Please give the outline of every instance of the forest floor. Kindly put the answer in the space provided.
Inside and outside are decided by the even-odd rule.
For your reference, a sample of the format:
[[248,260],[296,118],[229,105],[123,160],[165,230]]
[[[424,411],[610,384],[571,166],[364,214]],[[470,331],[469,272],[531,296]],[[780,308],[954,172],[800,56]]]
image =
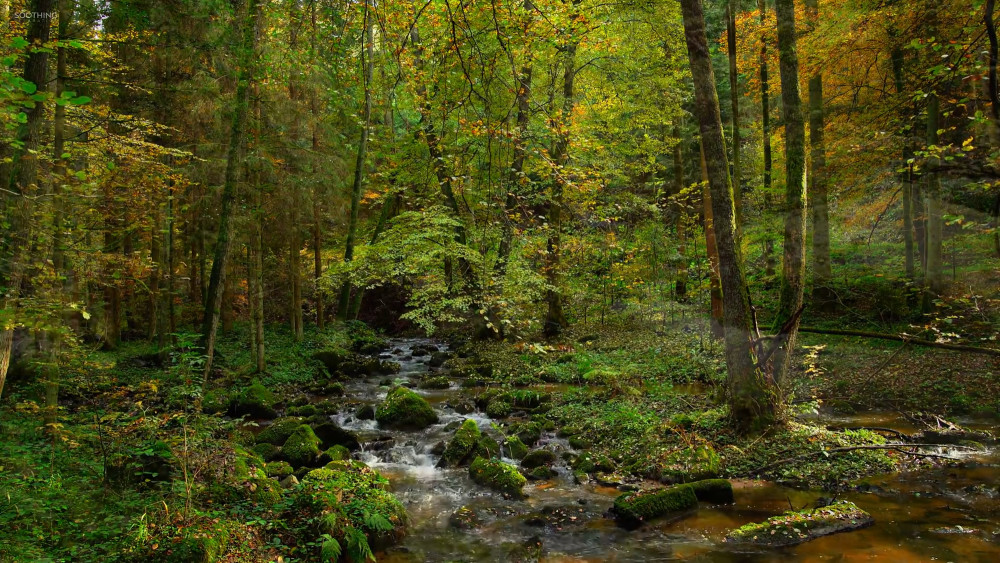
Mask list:
[[[317,485],[316,463],[271,462],[257,423],[231,418],[235,402],[257,393],[266,412],[254,414],[258,420],[293,415],[314,427],[330,422],[326,414],[357,410],[359,403],[343,390],[343,374],[332,378],[316,361],[316,352],[377,351],[387,343],[359,323],[310,332],[297,343],[283,327],[268,327],[268,374],[252,376],[243,326],[221,339],[219,367],[209,382],[203,413],[195,410],[201,381],[194,352],[181,349],[162,367],[148,342],[130,342],[113,351],[90,350],[62,379],[58,422],[46,424],[40,383],[13,382],[0,416],[0,560],[261,560],[281,556],[288,560],[309,560],[335,536],[352,549],[378,548],[403,529],[399,504],[384,490],[386,481],[359,462],[340,461],[335,447],[316,457],[337,473],[337,485]],[[771,480],[796,487],[844,491],[864,477],[941,462],[868,447],[886,444],[887,436],[865,429],[830,429],[813,417],[820,411],[888,410],[933,412],[942,415],[997,416],[996,359],[854,338],[802,335],[791,421],[752,438],[734,434],[727,425],[723,396],[724,367],[720,349],[695,322],[660,329],[622,324],[574,328],[557,343],[463,343],[456,337],[440,371],[462,382],[452,404],[466,402],[487,413],[503,437],[532,445],[542,433],[565,441],[574,453],[563,459],[578,479],[626,489],[650,482],[671,483],[713,476]],[[833,455],[822,455],[822,449],[859,447]],[[291,474],[304,483],[277,485]]]

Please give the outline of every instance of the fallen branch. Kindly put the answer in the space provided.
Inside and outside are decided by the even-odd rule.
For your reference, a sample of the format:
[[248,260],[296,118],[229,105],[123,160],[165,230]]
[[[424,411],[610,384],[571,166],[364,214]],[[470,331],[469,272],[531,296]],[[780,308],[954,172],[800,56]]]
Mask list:
[[957,351],[995,356],[1000,358],[1000,349],[986,348],[964,345],[944,343],[919,339],[908,335],[897,335],[862,331],[831,329],[823,329],[812,327],[799,327],[800,332],[828,335],[847,336],[852,336],[897,341],[922,346]]
[[833,448],[828,450],[821,450],[815,451],[785,459],[769,464],[752,471],[753,474],[761,473],[774,467],[801,460],[826,454],[840,453],[858,450],[894,450],[904,454],[922,457],[937,458],[951,460],[958,460],[958,458],[936,454],[909,451],[903,448],[924,447],[948,447],[954,449],[967,449],[972,450],[976,448],[964,446],[956,446],[927,443],[906,444],[908,443],[898,443],[896,444],[862,445]]

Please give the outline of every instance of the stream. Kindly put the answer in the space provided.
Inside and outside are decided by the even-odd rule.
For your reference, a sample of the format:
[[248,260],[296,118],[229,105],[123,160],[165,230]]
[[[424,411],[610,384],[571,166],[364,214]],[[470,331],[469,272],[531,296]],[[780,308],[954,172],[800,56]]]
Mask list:
[[[556,467],[557,477],[546,481],[528,481],[526,501],[506,500],[501,495],[472,482],[466,468],[440,469],[435,466],[438,458],[430,450],[451,437],[455,423],[471,417],[487,432],[493,422],[479,410],[462,415],[454,409],[477,390],[460,388],[456,379],[448,390],[414,390],[426,398],[439,414],[440,423],[418,432],[379,430],[374,420],[359,420],[350,413],[333,416],[338,424],[359,434],[363,447],[355,456],[390,479],[392,490],[408,510],[410,525],[404,541],[378,556],[384,562],[504,561],[531,560],[524,546],[542,546],[542,561],[748,561],[817,560],[850,561],[874,559],[889,561],[1000,561],[1000,453],[993,450],[966,458],[960,467],[945,467],[864,480],[868,491],[839,494],[873,515],[876,525],[863,530],[828,536],[791,548],[739,553],[721,541],[728,530],[746,523],[760,521],[789,509],[810,506],[825,493],[792,489],[762,481],[734,481],[735,505],[701,507],[695,514],[674,522],[654,522],[632,532],[620,528],[604,515],[620,490],[594,484],[578,485],[567,467]],[[401,339],[390,342],[390,352],[381,356],[402,366],[395,382],[404,384],[436,370],[429,366],[430,355],[412,357],[414,347],[432,345],[444,350],[446,345],[426,339]],[[907,422],[888,412],[836,417],[820,414],[815,423],[846,427],[877,426],[912,432]],[[346,384],[348,396],[359,402],[376,405],[386,397],[385,377],[358,378]],[[559,453],[571,449],[566,441],[546,432],[538,445]],[[480,522],[472,528],[453,523],[452,515],[461,508]]]

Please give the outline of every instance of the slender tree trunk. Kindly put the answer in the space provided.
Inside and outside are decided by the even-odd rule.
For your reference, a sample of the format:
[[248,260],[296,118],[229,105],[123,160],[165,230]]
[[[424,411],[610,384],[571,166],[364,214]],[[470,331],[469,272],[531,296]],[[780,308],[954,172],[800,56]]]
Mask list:
[[[913,166],[910,161],[913,155],[910,142],[904,130],[903,137],[904,147],[902,153],[904,170],[901,174],[901,184],[903,215],[904,263],[904,268],[907,279],[913,280],[915,275],[914,252]],[[897,94],[902,96],[906,94],[903,75],[904,55],[902,49],[894,46],[891,56],[893,70],[895,90]]]
[[[314,295],[317,327],[321,330],[325,327],[326,315],[324,297],[320,284],[323,271],[322,258],[322,198],[321,185],[318,181],[314,188],[312,196],[313,228],[312,232],[314,260]],[[312,143],[313,159],[312,170],[315,177],[318,172],[316,160],[319,154],[319,134],[320,118],[317,96],[316,85],[318,80],[314,75],[313,84],[310,90],[310,106],[312,117]],[[317,25],[316,8],[317,2],[311,0],[310,5],[311,39],[310,44],[310,68],[315,70],[317,63]]]
[[686,215],[687,201],[683,193],[684,187],[683,154],[679,128],[675,126],[673,135],[677,141],[674,147],[674,196],[675,228],[677,240],[677,249],[679,257],[675,286],[675,296],[680,300],[686,299],[687,293],[688,269],[688,259],[686,255]]
[[[926,209],[926,266],[924,278],[925,290],[923,300],[923,311],[930,312],[934,307],[934,300],[942,294],[943,288],[942,262],[943,224],[940,180],[936,171],[939,159],[933,157],[928,160],[926,179],[925,203]],[[930,94],[927,99],[927,148],[937,145],[939,124],[939,100],[936,94]]]
[[772,424],[777,412],[777,392],[757,366],[752,352],[755,341],[753,321],[740,246],[737,242],[732,186],[730,181],[718,99],[705,30],[704,16],[700,0],[681,0],[686,40],[695,92],[695,113],[699,122],[707,164],[714,219],[713,224],[719,249],[721,278],[724,302],[725,357],[727,362],[730,415],[737,428],[748,432]]
[[738,234],[742,229],[743,201],[741,190],[741,157],[740,153],[741,145],[739,98],[739,77],[737,68],[736,31],[736,16],[739,10],[739,0],[730,0],[727,9],[727,44],[729,69],[730,97],[732,116],[732,152],[733,156],[732,165],[733,173],[732,178],[737,229]]
[[[808,82],[810,115],[809,121],[812,169],[809,191],[813,233],[813,297],[824,311],[831,311],[836,303],[834,294],[829,285],[832,277],[832,269],[830,253],[830,237],[828,191],[824,134],[823,80],[821,72],[817,72]],[[818,0],[806,0],[807,17],[814,28],[818,18]]]
[[700,160],[702,173],[704,230],[706,239],[706,252],[709,263],[710,297],[710,326],[712,334],[717,337],[724,337],[724,306],[720,273],[720,260],[716,232],[714,226],[714,217],[712,195],[710,184],[708,164],[703,142],[700,149]]
[[[991,139],[994,151],[1000,151],[1000,85],[998,85],[998,39],[995,21],[995,0],[986,0],[984,15],[984,19],[989,41],[989,73],[988,88],[991,112]],[[993,213],[994,233],[994,252],[1000,258],[1000,193],[998,193]]]
[[[513,143],[513,154],[507,181],[508,187],[504,205],[503,232],[498,252],[497,269],[500,279],[505,275],[507,264],[511,250],[514,230],[512,222],[512,217],[515,213],[517,202],[516,190],[523,182],[523,170],[526,157],[526,140],[530,114],[530,101],[533,69],[531,64],[525,64],[515,78],[517,82],[516,104],[518,109],[516,116],[515,137]],[[523,9],[528,12],[534,8],[530,0],[524,0]],[[527,23],[523,32],[527,33]]]
[[[799,69],[796,46],[794,0],[776,0],[776,5],[783,114],[786,137],[785,145],[786,185],[784,208],[784,227],[782,273],[779,305],[775,327],[782,327],[790,320],[798,318],[797,314],[803,303],[805,268],[806,171],[805,164],[805,129],[799,87]],[[782,346],[775,352],[772,377],[781,386],[790,366],[798,325],[797,320],[790,328]]]
[[[761,96],[763,156],[763,185],[765,192],[765,201],[770,200],[770,190],[772,183],[772,156],[771,139],[770,116],[769,81],[767,57],[767,43],[762,34],[760,54],[760,64]],[[763,27],[766,21],[766,0],[757,0],[760,22]]]
[[[366,0],[364,15],[364,39],[365,47],[362,51],[361,69],[363,74],[364,86],[363,123],[357,154],[351,196],[351,203],[349,224],[345,248],[344,260],[349,263],[353,258],[361,194],[364,178],[364,172],[371,119],[371,83],[373,75],[373,26]],[[337,314],[338,319],[345,321],[348,317],[352,287],[350,282],[345,280],[341,288],[338,305]]]
[[[3,301],[3,308],[16,313],[26,268],[31,237],[32,194],[37,188],[36,182],[38,163],[36,152],[39,146],[41,124],[44,118],[44,105],[39,103],[26,111],[26,118],[17,131],[17,137],[20,143],[13,155],[4,193],[0,197],[3,206],[1,218],[7,222],[7,236],[1,237],[0,250],[0,285],[6,285],[6,295]],[[48,50],[30,51],[24,65],[23,78],[36,86],[38,92],[45,92],[47,88]],[[2,393],[12,354],[13,328],[4,327],[0,332],[0,398]],[[51,19],[45,18],[32,18],[28,28],[27,42],[32,45],[47,43],[49,39]],[[54,4],[53,0],[34,0],[31,5],[31,11],[51,13]]]
[[300,203],[300,193],[299,186],[293,186],[292,191],[292,209],[290,215],[288,245],[289,256],[288,261],[288,272],[290,287],[288,307],[290,328],[295,341],[301,341],[304,336],[302,309],[301,282],[301,253],[302,243],[299,223],[300,219],[299,209]]
[[243,150],[246,139],[246,126],[249,102],[250,84],[253,80],[253,70],[258,33],[259,0],[241,0],[237,12],[241,30],[238,76],[238,83],[234,101],[234,110],[228,150],[219,224],[219,232],[205,306],[202,332],[206,354],[203,385],[208,381],[214,355],[215,340],[220,318],[220,308],[226,268],[231,246],[232,228],[232,217],[243,158]]

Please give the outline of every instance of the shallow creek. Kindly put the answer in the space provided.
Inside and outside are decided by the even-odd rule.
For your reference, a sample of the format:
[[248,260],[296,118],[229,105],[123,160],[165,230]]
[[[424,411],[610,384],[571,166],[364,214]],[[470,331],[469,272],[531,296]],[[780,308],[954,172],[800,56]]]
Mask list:
[[[870,492],[840,494],[871,513],[877,524],[867,529],[825,537],[791,548],[748,553],[735,551],[721,541],[728,529],[797,508],[810,506],[825,493],[792,489],[765,482],[735,482],[736,504],[701,508],[690,516],[674,522],[657,522],[630,533],[603,516],[620,490],[593,484],[577,485],[567,467],[556,467],[559,476],[549,481],[528,481],[525,501],[513,501],[473,483],[465,469],[437,469],[432,447],[452,435],[444,428],[450,423],[473,417],[485,432],[493,422],[478,410],[462,416],[453,407],[474,390],[461,390],[456,379],[448,390],[418,390],[439,413],[440,423],[420,432],[381,431],[373,420],[361,421],[346,413],[335,417],[337,423],[362,435],[363,450],[354,455],[390,479],[393,491],[406,507],[410,518],[409,532],[401,544],[378,556],[380,561],[517,561],[522,546],[541,543],[544,562],[597,561],[750,561],[813,560],[854,561],[877,559],[887,561],[1000,561],[1000,452],[967,457],[962,467],[942,468],[866,480]],[[411,357],[413,346],[433,344],[424,338],[391,341],[392,352],[382,356],[401,364],[398,382],[413,381],[435,369],[428,366],[429,356]],[[841,427],[880,426],[910,433],[914,428],[887,412],[845,417],[820,416],[815,422]],[[380,386],[381,377],[354,380],[347,385],[347,396],[374,405],[384,399],[388,387]],[[482,522],[473,529],[460,529],[449,523],[453,513],[464,505]],[[570,449],[566,441],[544,433],[540,445],[558,453]]]

